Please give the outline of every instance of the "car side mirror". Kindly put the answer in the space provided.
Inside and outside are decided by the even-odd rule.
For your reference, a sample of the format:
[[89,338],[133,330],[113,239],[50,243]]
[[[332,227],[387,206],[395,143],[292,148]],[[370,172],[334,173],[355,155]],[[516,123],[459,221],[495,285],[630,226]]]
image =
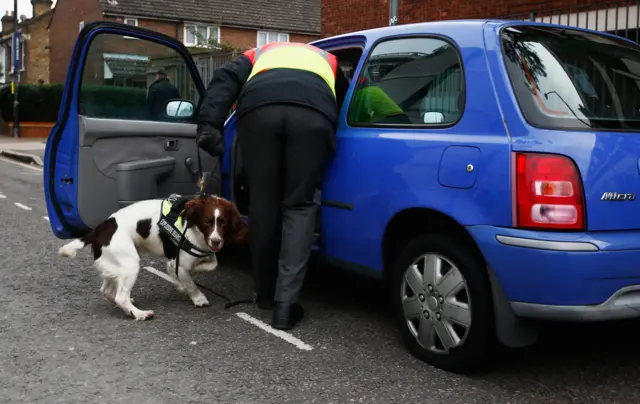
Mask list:
[[436,124],[443,123],[444,121],[444,114],[443,114],[439,112],[425,112],[423,118],[423,122],[426,124]]
[[170,118],[181,118],[179,119],[189,118],[193,117],[195,113],[195,107],[193,103],[188,100],[181,100],[171,100],[167,102],[165,111],[166,115]]

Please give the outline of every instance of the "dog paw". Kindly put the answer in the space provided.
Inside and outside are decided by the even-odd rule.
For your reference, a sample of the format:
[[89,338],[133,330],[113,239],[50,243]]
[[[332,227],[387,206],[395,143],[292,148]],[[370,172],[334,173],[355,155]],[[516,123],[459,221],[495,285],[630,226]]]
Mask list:
[[143,321],[148,319],[152,319],[155,315],[154,311],[149,310],[147,311],[139,311],[136,313],[131,313],[137,322],[138,321]]
[[192,301],[195,306],[196,307],[200,308],[202,307],[209,306],[210,304],[207,298],[202,294],[200,294],[193,298],[192,297]]

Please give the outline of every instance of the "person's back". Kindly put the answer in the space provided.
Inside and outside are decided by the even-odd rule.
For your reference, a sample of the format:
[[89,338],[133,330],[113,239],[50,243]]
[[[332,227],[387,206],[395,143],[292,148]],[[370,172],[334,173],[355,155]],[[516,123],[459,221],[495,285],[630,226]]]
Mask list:
[[200,121],[210,123],[219,133],[232,105],[225,107],[229,100],[237,101],[236,116],[239,120],[247,111],[269,104],[290,104],[304,106],[317,110],[327,117],[333,126],[337,127],[338,113],[349,85],[347,79],[338,67],[337,58],[331,54],[311,45],[300,43],[283,42],[285,43],[272,43],[246,51],[242,56],[216,70],[208,88],[215,86],[217,92],[208,94],[200,109]]
[[[237,113],[239,117],[246,111],[267,103],[277,103],[294,104],[311,107],[323,113],[335,125],[337,124],[338,110],[336,106],[336,98],[329,83],[316,72],[309,71],[306,67],[311,66],[317,68],[323,65],[323,59],[329,54],[311,45],[286,43],[287,46],[275,49],[280,43],[268,44],[261,49],[244,53],[252,62],[257,60],[257,64],[253,67],[255,75],[248,80],[239,95]],[[278,68],[259,71],[261,62],[272,64],[270,59],[277,59]],[[314,51],[306,54],[288,51],[295,50],[292,46],[303,46]],[[334,69],[337,69],[337,61],[334,56],[330,55],[332,63],[336,63]],[[330,74],[335,72],[322,72],[322,74]]]

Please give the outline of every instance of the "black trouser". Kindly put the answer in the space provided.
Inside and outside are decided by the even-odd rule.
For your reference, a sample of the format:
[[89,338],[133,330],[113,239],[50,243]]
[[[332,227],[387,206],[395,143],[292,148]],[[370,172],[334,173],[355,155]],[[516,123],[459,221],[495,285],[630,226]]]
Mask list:
[[238,119],[237,133],[240,150],[248,179],[250,196],[249,217],[249,239],[257,296],[266,299],[274,298],[278,302],[296,303],[302,288],[312,245],[318,206],[314,201],[314,194],[332,143],[334,128],[330,121],[321,113],[310,108],[287,104],[271,104],[248,112]]

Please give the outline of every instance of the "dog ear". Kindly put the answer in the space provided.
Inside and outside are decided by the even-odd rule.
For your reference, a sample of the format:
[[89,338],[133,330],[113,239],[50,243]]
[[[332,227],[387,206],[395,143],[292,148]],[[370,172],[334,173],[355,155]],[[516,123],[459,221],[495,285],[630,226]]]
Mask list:
[[188,224],[189,227],[196,225],[201,221],[203,214],[204,206],[199,199],[195,199],[186,202],[183,215]]
[[242,219],[241,215],[234,203],[229,203],[225,209],[225,213],[229,227],[228,232],[230,240],[234,243],[238,243],[239,244],[245,242],[246,238],[248,234],[248,227]]

